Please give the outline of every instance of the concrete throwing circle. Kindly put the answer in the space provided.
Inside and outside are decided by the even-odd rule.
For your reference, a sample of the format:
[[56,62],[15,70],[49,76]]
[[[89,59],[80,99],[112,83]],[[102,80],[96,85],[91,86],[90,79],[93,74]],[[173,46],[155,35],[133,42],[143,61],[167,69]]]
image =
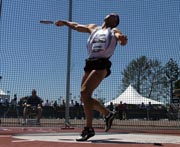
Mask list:
[[[138,144],[149,143],[159,143],[163,144],[167,143],[174,144],[180,144],[180,136],[171,135],[155,134],[149,134],[131,133],[96,133],[96,135],[88,140],[89,141],[84,142],[83,143],[106,143],[115,144],[130,143],[130,144],[134,143]],[[12,137],[17,140],[12,141],[15,142],[20,142],[37,141],[62,142],[66,142],[73,143],[71,142],[81,143],[83,142],[76,142],[75,140],[79,135],[79,133],[30,133],[28,134],[21,134],[13,135]]]

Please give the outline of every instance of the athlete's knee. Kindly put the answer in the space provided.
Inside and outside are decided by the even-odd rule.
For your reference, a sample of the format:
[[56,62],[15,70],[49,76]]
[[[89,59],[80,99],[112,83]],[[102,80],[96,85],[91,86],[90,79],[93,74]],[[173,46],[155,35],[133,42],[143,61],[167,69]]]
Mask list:
[[91,97],[91,93],[93,93],[86,88],[82,88],[81,91],[81,101],[83,102],[89,100]]

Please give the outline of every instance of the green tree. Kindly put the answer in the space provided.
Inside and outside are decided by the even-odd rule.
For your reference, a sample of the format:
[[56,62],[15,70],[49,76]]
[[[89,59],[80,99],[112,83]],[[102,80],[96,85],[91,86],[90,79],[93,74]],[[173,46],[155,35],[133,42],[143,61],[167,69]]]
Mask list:
[[173,93],[174,86],[173,86],[175,82],[176,80],[177,82],[180,73],[179,70],[178,63],[177,65],[176,61],[174,61],[171,57],[170,60],[166,63],[165,68],[165,73],[169,83],[170,87],[170,99],[172,103]]
[[145,56],[141,56],[141,57],[135,60],[132,60],[128,66],[126,67],[122,73],[123,77],[122,82],[122,90],[124,90],[130,84],[142,95],[150,98],[158,100],[161,98],[166,97],[167,85],[167,79],[164,75],[163,68],[160,61],[156,60],[149,59]]
[[133,85],[140,94],[140,89],[142,82],[143,84],[144,79],[146,79],[146,74],[148,70],[149,66],[147,60],[148,60],[146,56],[141,56],[143,57],[138,58],[140,59],[132,60],[130,63],[124,70],[122,73],[123,77],[122,81],[123,85],[122,84],[123,91],[128,85],[129,87],[129,84]]

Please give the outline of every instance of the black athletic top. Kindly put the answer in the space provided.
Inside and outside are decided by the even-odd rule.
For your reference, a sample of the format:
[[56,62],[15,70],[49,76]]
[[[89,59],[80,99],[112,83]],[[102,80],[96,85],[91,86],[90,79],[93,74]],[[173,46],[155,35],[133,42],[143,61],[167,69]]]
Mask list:
[[36,107],[40,104],[41,105],[43,101],[40,97],[36,96],[32,97],[34,96],[30,96],[29,98],[28,96],[27,103],[28,104],[32,106],[36,106]]

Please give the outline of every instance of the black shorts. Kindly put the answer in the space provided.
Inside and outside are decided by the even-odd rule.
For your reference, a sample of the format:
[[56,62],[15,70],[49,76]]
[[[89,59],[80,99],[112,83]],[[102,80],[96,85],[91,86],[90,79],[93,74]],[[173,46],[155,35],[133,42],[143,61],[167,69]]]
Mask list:
[[111,73],[111,69],[110,71],[111,65],[111,61],[108,60],[110,59],[104,58],[98,58],[100,59],[92,58],[88,58],[90,59],[86,59],[86,63],[84,69],[85,72],[91,72],[93,70],[102,70],[106,69],[107,70],[107,74],[106,77],[108,77]]

